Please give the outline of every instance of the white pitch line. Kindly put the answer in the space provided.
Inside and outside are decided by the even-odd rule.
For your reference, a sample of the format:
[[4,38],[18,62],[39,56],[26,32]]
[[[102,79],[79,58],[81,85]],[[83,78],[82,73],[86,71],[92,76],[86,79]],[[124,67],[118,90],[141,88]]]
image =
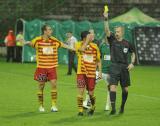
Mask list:
[[[150,100],[156,100],[156,101],[160,101],[160,98],[157,97],[153,97],[153,96],[141,95],[142,94],[130,93],[130,95],[133,95],[134,96],[142,97]],[[70,85],[70,83],[65,83],[63,81],[58,81],[58,83],[64,84],[65,86],[69,86]],[[20,73],[19,74],[14,74],[14,73],[7,73],[7,74],[11,74],[16,76],[23,75],[24,76],[25,75]],[[98,90],[98,91],[104,91],[105,93],[106,89],[96,88],[96,90]],[[0,73],[5,73],[5,72],[2,72],[0,71]],[[27,74],[25,76],[31,76]],[[77,83],[75,82],[75,84]],[[32,76],[32,75],[31,75]],[[75,85],[76,86],[76,85]]]
[[156,97],[143,95],[139,94],[132,93],[131,95],[136,96],[142,97],[145,98],[152,100],[156,100],[160,101],[160,98]]
[[[160,98],[151,96],[143,95],[134,93],[130,93],[130,95],[141,97],[151,100],[153,100],[160,101]],[[69,83],[63,83],[65,82],[58,81],[58,83],[63,84],[67,86],[69,86]],[[100,91],[104,91],[105,93],[106,89],[96,88],[96,90]]]

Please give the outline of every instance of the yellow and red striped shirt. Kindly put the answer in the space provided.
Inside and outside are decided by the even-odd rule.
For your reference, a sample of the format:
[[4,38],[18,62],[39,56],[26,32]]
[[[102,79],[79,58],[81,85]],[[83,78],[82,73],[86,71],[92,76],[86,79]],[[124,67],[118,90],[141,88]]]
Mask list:
[[96,77],[96,74],[97,62],[100,61],[100,53],[99,49],[97,45],[91,42],[89,44],[87,48],[84,52],[79,52],[78,49],[80,49],[82,45],[82,42],[79,42],[75,44],[76,54],[77,52],[78,61],[77,74],[86,74],[87,77],[94,78]]
[[47,40],[45,40],[41,37],[43,36],[41,36],[34,38],[32,41],[32,48],[33,46],[36,50],[36,55],[37,67],[40,68],[53,68],[58,66],[58,48],[64,45],[63,44],[63,43],[59,41],[59,40],[54,37],[51,37]]

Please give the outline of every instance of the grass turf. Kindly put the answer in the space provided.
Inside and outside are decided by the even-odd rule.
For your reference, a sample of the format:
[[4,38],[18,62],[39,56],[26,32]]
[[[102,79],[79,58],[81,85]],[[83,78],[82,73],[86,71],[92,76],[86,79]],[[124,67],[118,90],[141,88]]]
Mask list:
[[[60,65],[58,68],[58,104],[59,112],[55,113],[50,112],[51,103],[50,98],[50,86],[47,82],[44,93],[45,95],[44,103],[46,111],[47,112],[41,113],[38,112],[38,105],[36,93],[37,93],[37,82],[33,81],[33,76],[35,69],[36,64],[21,64],[0,62],[0,126],[64,126],[62,125],[69,126],[75,125],[78,126],[90,126],[88,125],[97,126],[133,126],[137,125],[142,126],[160,126],[160,95],[159,91],[160,87],[160,77],[159,79],[160,71],[160,67],[148,66],[137,66],[131,73],[132,86],[129,89],[129,95],[124,115],[108,116],[109,112],[104,111],[105,104],[106,100],[106,86],[103,81],[99,82],[95,90],[96,100],[96,109],[95,113],[91,118],[86,115],[83,117],[77,117],[77,106],[76,101],[77,91],[75,81],[76,83],[76,77],[75,73],[71,76],[66,76],[67,70],[67,65]],[[121,96],[120,87],[118,89],[116,106],[118,111],[120,104],[121,100]]]

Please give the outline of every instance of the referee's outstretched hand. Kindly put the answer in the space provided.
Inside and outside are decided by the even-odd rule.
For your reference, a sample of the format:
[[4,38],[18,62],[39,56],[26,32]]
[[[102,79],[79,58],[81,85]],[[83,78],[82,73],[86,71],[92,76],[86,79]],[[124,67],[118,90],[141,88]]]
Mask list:
[[129,71],[134,68],[134,66],[131,62],[131,64],[129,64],[127,68],[128,70]]
[[104,12],[103,15],[105,19],[108,19],[108,12]]

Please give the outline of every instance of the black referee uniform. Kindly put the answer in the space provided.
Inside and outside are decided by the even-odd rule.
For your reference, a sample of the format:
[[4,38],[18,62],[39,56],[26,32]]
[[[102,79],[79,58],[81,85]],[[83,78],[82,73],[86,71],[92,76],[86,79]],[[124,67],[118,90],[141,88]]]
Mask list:
[[123,87],[130,86],[130,79],[129,72],[127,68],[129,64],[128,63],[128,53],[130,53],[134,52],[134,49],[132,45],[127,41],[123,39],[123,40],[119,42],[118,40],[117,42],[117,40],[113,34],[109,37],[108,36],[108,40],[110,44],[111,58],[111,62],[110,71],[109,71],[111,76],[110,83],[111,84],[118,85],[119,80],[120,81],[120,85]]
[[[108,40],[110,45],[111,64],[109,72],[110,76],[110,85],[118,85],[118,83],[119,81],[122,88],[122,99],[121,110],[120,110],[123,114],[124,109],[124,105],[126,101],[128,96],[128,92],[125,91],[125,87],[131,86],[130,85],[130,77],[129,72],[127,68],[129,64],[128,61],[128,54],[134,52],[134,48],[128,41],[123,39],[122,41],[118,41],[112,33],[109,38],[108,36]],[[112,109],[111,114],[115,114],[116,111],[115,108],[116,92],[110,91],[110,97]]]

